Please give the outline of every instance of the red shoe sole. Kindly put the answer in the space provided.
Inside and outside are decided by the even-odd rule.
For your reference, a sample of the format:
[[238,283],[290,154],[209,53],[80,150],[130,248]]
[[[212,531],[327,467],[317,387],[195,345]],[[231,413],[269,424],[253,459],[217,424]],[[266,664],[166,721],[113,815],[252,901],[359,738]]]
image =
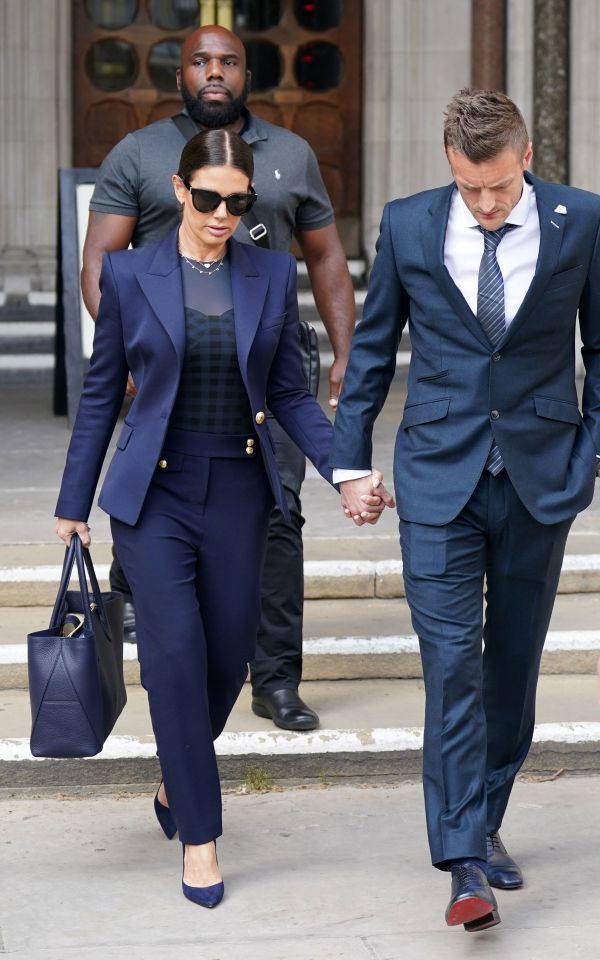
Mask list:
[[446,922],[448,926],[461,925],[479,919],[489,914],[492,910],[492,904],[488,901],[475,897],[467,897],[453,904],[446,915]]

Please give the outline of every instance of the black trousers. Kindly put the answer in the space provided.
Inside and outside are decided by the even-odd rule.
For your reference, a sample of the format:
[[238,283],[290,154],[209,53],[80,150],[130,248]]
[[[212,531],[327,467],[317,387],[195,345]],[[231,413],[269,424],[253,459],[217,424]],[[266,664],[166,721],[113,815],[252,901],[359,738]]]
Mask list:
[[[282,688],[297,689],[301,679],[302,667],[303,602],[304,592],[302,527],[304,522],[301,512],[300,492],[305,473],[305,457],[274,419],[270,416],[269,427],[274,442],[278,467],[282,478],[292,521],[286,522],[278,508],[273,509],[269,522],[267,547],[261,589],[261,618],[257,639],[256,656],[251,665],[252,688],[257,692],[266,692]],[[110,588],[130,597],[132,592],[113,545],[113,560],[110,571]]]
[[261,586],[261,616],[257,639],[256,655],[251,665],[251,678],[253,690],[258,693],[284,688],[297,689],[301,681],[302,669],[303,608],[304,588],[302,527],[304,522],[301,512],[300,490],[305,474],[305,457],[274,419],[269,418],[269,427],[275,448],[277,464],[281,475],[290,514],[290,522],[285,521],[279,509],[274,507],[269,520],[268,537]]

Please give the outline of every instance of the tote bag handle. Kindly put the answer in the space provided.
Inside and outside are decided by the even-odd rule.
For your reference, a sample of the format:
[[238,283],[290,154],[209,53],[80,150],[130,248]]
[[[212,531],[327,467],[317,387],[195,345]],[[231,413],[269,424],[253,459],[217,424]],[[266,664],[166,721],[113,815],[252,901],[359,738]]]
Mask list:
[[84,548],[78,534],[74,533],[71,538],[70,545],[66,548],[61,579],[55,603],[50,620],[49,629],[59,628],[74,564],[77,565],[78,576],[82,600],[84,618],[86,627],[93,633],[92,609],[86,575],[86,567],[89,576],[94,598],[95,608],[103,628],[108,637],[112,641],[110,630],[103,603],[101,593],[89,550]]

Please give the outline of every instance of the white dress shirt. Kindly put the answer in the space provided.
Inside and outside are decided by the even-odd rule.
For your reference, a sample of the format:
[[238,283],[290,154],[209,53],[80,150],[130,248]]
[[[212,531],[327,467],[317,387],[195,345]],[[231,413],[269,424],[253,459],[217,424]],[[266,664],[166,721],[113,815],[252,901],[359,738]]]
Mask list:
[[[497,248],[497,260],[504,280],[505,314],[506,326],[510,325],[522,302],[534,276],[540,242],[540,228],[534,189],[532,185],[523,180],[523,189],[519,201],[507,217],[505,222],[520,228],[507,231]],[[479,268],[484,249],[484,238],[476,220],[467,207],[458,190],[454,190],[451,202],[444,246],[444,262],[453,280],[463,295],[473,313],[477,316],[477,297]]]
[[[514,224],[518,229],[510,230],[505,234],[497,248],[497,258],[504,280],[505,306],[505,318],[507,326],[512,322],[523,300],[533,278],[539,251],[540,239],[540,229],[535,192],[532,185],[523,180],[523,189],[520,199],[506,219],[506,223]],[[479,269],[484,247],[483,235],[476,220],[469,210],[457,188],[452,195],[444,244],[444,263],[452,278],[475,315],[477,314],[477,297]],[[371,471],[334,468],[332,481],[336,483],[368,476]]]

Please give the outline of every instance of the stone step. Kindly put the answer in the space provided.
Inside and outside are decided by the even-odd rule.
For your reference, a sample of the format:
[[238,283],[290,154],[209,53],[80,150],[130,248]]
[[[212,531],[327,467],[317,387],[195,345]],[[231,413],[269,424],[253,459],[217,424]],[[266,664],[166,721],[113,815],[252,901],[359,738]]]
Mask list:
[[5,353],[0,356],[0,383],[52,383],[54,367],[54,353],[19,352],[21,353]]
[[[394,558],[385,559],[308,560],[304,562],[305,599],[323,599],[392,598],[405,596],[402,574],[402,560]],[[0,566],[0,606],[35,606],[52,604],[61,571],[59,564],[36,563],[30,566],[15,564]],[[570,553],[565,555],[558,590],[559,594],[600,592],[600,553]],[[110,563],[98,561],[98,551],[94,550],[96,572],[101,585],[106,584]],[[339,555],[345,555],[340,549]]]
[[21,354],[54,354],[55,323],[50,321],[31,321],[16,321],[0,322],[0,355]]
[[[390,516],[392,520],[391,532],[383,532],[383,526],[356,528],[346,520],[341,521],[343,531],[347,526],[350,531],[349,535],[322,534],[304,535],[304,558],[309,561],[330,561],[342,556],[345,560],[360,561],[365,560],[374,562],[399,558],[399,549],[396,518],[391,511],[386,511],[384,518]],[[53,537],[47,540],[36,540],[32,538],[20,541],[0,542],[0,570],[15,567],[33,567],[61,564],[64,554],[64,547],[58,539]],[[600,554],[600,513],[592,513],[591,509],[578,519],[568,538],[566,553],[580,556]],[[98,535],[98,520],[106,523],[106,531],[110,533],[107,516],[98,509],[92,551],[95,564],[110,564],[112,547],[110,539]],[[58,495],[58,485],[51,491]],[[35,493],[39,488],[31,488]]]
[[[222,778],[228,781],[246,780],[249,771],[279,779],[328,782],[341,778],[412,779],[420,777],[424,694],[421,680],[310,681],[302,686],[302,695],[319,713],[323,726],[315,732],[300,734],[276,730],[271,723],[254,716],[250,709],[250,690],[244,688],[225,731],[216,744]],[[34,759],[29,752],[30,709],[26,691],[0,691],[0,709],[4,716],[0,752],[0,787],[15,789],[83,786],[93,784],[155,783],[158,772],[145,692],[139,687],[130,688],[128,703],[101,755],[83,761]],[[600,732],[596,678],[580,676],[545,676],[540,679],[535,741],[524,770],[540,774],[600,772]]]
[[7,303],[0,306],[0,383],[11,383],[50,384],[53,380],[54,358],[55,313],[54,306],[50,301],[47,294],[31,294],[30,299]]
[[[373,600],[311,601],[305,605],[305,637],[303,647],[303,676],[305,680],[342,680],[396,678],[420,678],[422,674],[417,638],[412,631],[406,600]],[[557,601],[541,664],[542,674],[595,674],[600,654],[600,595],[561,595]],[[25,689],[27,685],[26,633],[47,627],[51,611],[50,607],[0,607],[0,689]],[[124,644],[125,679],[128,685],[140,684],[136,645]]]
[[[321,350],[328,348],[330,342],[323,322],[317,309],[313,294],[311,290],[300,290],[298,294],[298,302],[300,318],[312,324],[316,332]],[[366,290],[356,290],[354,297],[356,322],[359,323],[362,318],[364,303],[366,296]],[[406,342],[403,336],[403,345]]]

